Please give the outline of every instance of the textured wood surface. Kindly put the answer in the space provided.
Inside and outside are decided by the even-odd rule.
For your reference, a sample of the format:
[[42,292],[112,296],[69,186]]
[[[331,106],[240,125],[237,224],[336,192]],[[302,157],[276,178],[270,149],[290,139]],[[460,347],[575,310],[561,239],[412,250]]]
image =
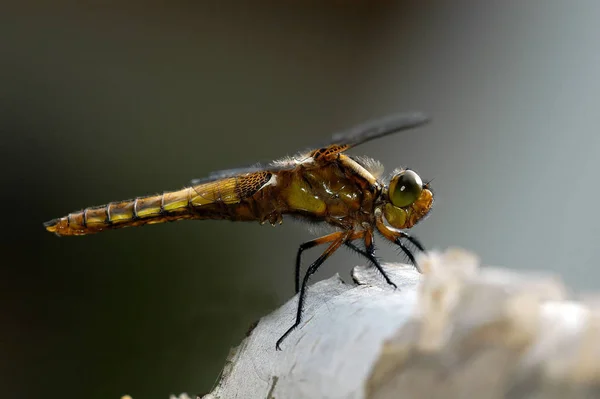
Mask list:
[[378,398],[600,398],[600,316],[596,304],[566,300],[566,290],[556,277],[537,273],[525,273],[480,266],[477,257],[460,250],[450,250],[443,253],[431,253],[420,259],[425,275],[419,275],[412,267],[392,264],[384,266],[400,289],[394,291],[372,267],[357,266],[353,271],[354,284],[345,284],[336,276],[313,285],[310,290],[303,324],[284,341],[281,352],[275,351],[275,342],[293,321],[297,297],[262,319],[248,337],[231,352],[218,384],[205,398]]

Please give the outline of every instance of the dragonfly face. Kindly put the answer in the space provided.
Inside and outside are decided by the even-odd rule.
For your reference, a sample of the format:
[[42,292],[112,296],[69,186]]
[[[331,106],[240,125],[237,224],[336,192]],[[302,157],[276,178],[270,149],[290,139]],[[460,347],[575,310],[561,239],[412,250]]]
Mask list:
[[[180,190],[115,202],[100,206],[86,208],[43,224],[47,230],[61,236],[85,235],[125,227],[188,219],[222,219],[276,224],[282,222],[287,215],[332,225],[334,232],[302,244],[297,254],[295,280],[296,292],[300,293],[295,324],[275,344],[278,349],[281,342],[301,321],[305,291],[309,279],[330,255],[343,245],[363,256],[377,268],[389,284],[395,286],[385,273],[374,254],[374,235],[376,231],[386,239],[398,245],[414,265],[418,267],[407,242],[423,252],[423,246],[403,230],[410,228],[427,215],[433,205],[433,193],[414,171],[408,169],[397,171],[387,185],[378,179],[381,173],[380,163],[367,158],[355,158],[345,155],[345,151],[364,142],[426,123],[428,119],[420,113],[394,115],[371,121],[334,135],[331,143],[311,151],[265,165],[213,172],[206,178],[192,181],[190,186]],[[304,250],[327,243],[327,248],[308,268],[304,276],[300,281],[301,256]],[[355,240],[364,242],[364,249],[354,245]]]
[[388,223],[395,228],[400,229],[407,229],[412,227],[430,212],[433,201],[433,194],[430,190],[428,184],[424,184],[418,174],[411,170],[404,170],[395,174],[390,181],[389,188],[383,192],[384,202],[382,211],[385,218]]

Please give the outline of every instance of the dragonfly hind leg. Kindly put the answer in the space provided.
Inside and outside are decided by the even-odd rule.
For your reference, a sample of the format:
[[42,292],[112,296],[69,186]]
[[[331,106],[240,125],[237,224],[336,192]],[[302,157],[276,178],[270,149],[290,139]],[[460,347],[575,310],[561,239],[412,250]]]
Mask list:
[[320,244],[319,239],[315,239],[301,244],[298,250],[296,258],[295,273],[295,293],[298,294],[300,287],[301,260],[303,251],[314,247]]
[[301,254],[305,250],[324,243],[332,242],[327,248],[308,268],[305,274],[299,289],[298,302],[295,322],[278,340],[276,344],[276,349],[281,350],[280,346],[284,339],[296,328],[300,325],[302,319],[302,315],[304,304],[307,285],[309,279],[328,258],[344,243],[351,239],[359,238],[365,233],[356,233],[352,231],[347,231],[343,232],[338,232],[327,235],[305,243],[301,245],[297,255],[296,272],[296,286],[298,287],[299,279]]
[[[336,232],[302,243],[299,248],[296,256],[295,273],[295,293],[298,294],[300,287],[300,279],[301,265],[302,253],[306,250],[312,248],[316,246],[335,241],[345,233],[343,232]],[[364,236],[365,232],[361,231],[351,233],[347,241],[349,241],[361,238]]]

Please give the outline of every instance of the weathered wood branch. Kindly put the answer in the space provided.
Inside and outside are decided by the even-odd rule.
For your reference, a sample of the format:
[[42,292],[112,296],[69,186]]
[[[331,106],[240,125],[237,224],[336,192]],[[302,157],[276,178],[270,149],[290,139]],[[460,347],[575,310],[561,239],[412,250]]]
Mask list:
[[458,249],[442,253],[431,253],[419,259],[424,275],[405,265],[386,265],[385,269],[399,287],[394,291],[372,267],[357,266],[353,271],[354,284],[344,284],[338,276],[314,284],[309,291],[304,322],[284,341],[281,352],[275,351],[275,342],[294,320],[297,297],[262,319],[246,339],[232,351],[216,388],[204,398],[295,398],[566,398],[600,398],[600,315],[597,304],[568,301],[565,289],[557,278],[539,273],[525,273],[479,266],[479,259]]

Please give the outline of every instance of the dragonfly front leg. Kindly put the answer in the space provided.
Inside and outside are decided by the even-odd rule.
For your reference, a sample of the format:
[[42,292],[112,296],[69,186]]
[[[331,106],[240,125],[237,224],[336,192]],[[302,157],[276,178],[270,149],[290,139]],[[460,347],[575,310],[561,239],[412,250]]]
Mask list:
[[368,231],[365,236],[365,240],[366,252],[350,242],[346,242],[345,245],[360,254],[367,258],[376,268],[382,275],[388,284],[397,289],[396,283],[393,283],[387,274],[382,267],[379,261],[374,254],[375,247],[372,238],[372,233]]
[[400,247],[403,252],[420,273],[423,272],[417,263],[414,255],[406,245],[400,240],[406,239],[422,252],[425,252],[425,248],[416,238],[405,232],[386,225],[383,221],[381,211],[376,212],[376,226],[379,232],[386,238]]
[[280,345],[283,341],[295,328],[299,326],[302,319],[302,315],[304,304],[307,284],[311,275],[315,273],[324,262],[328,258],[344,243],[358,234],[359,236],[365,233],[356,233],[351,231],[333,233],[302,244],[297,257],[297,276],[299,276],[299,261],[301,253],[304,250],[327,242],[331,242],[328,248],[308,267],[301,284],[299,292],[297,309],[295,322],[278,340],[276,344],[276,349],[281,350]]
[[423,273],[414,256],[410,249],[404,245],[400,239],[405,238],[415,245],[417,248],[423,252],[426,250],[424,248],[417,239],[403,232],[403,235],[398,237],[394,241],[407,256],[418,271],[419,273]]

